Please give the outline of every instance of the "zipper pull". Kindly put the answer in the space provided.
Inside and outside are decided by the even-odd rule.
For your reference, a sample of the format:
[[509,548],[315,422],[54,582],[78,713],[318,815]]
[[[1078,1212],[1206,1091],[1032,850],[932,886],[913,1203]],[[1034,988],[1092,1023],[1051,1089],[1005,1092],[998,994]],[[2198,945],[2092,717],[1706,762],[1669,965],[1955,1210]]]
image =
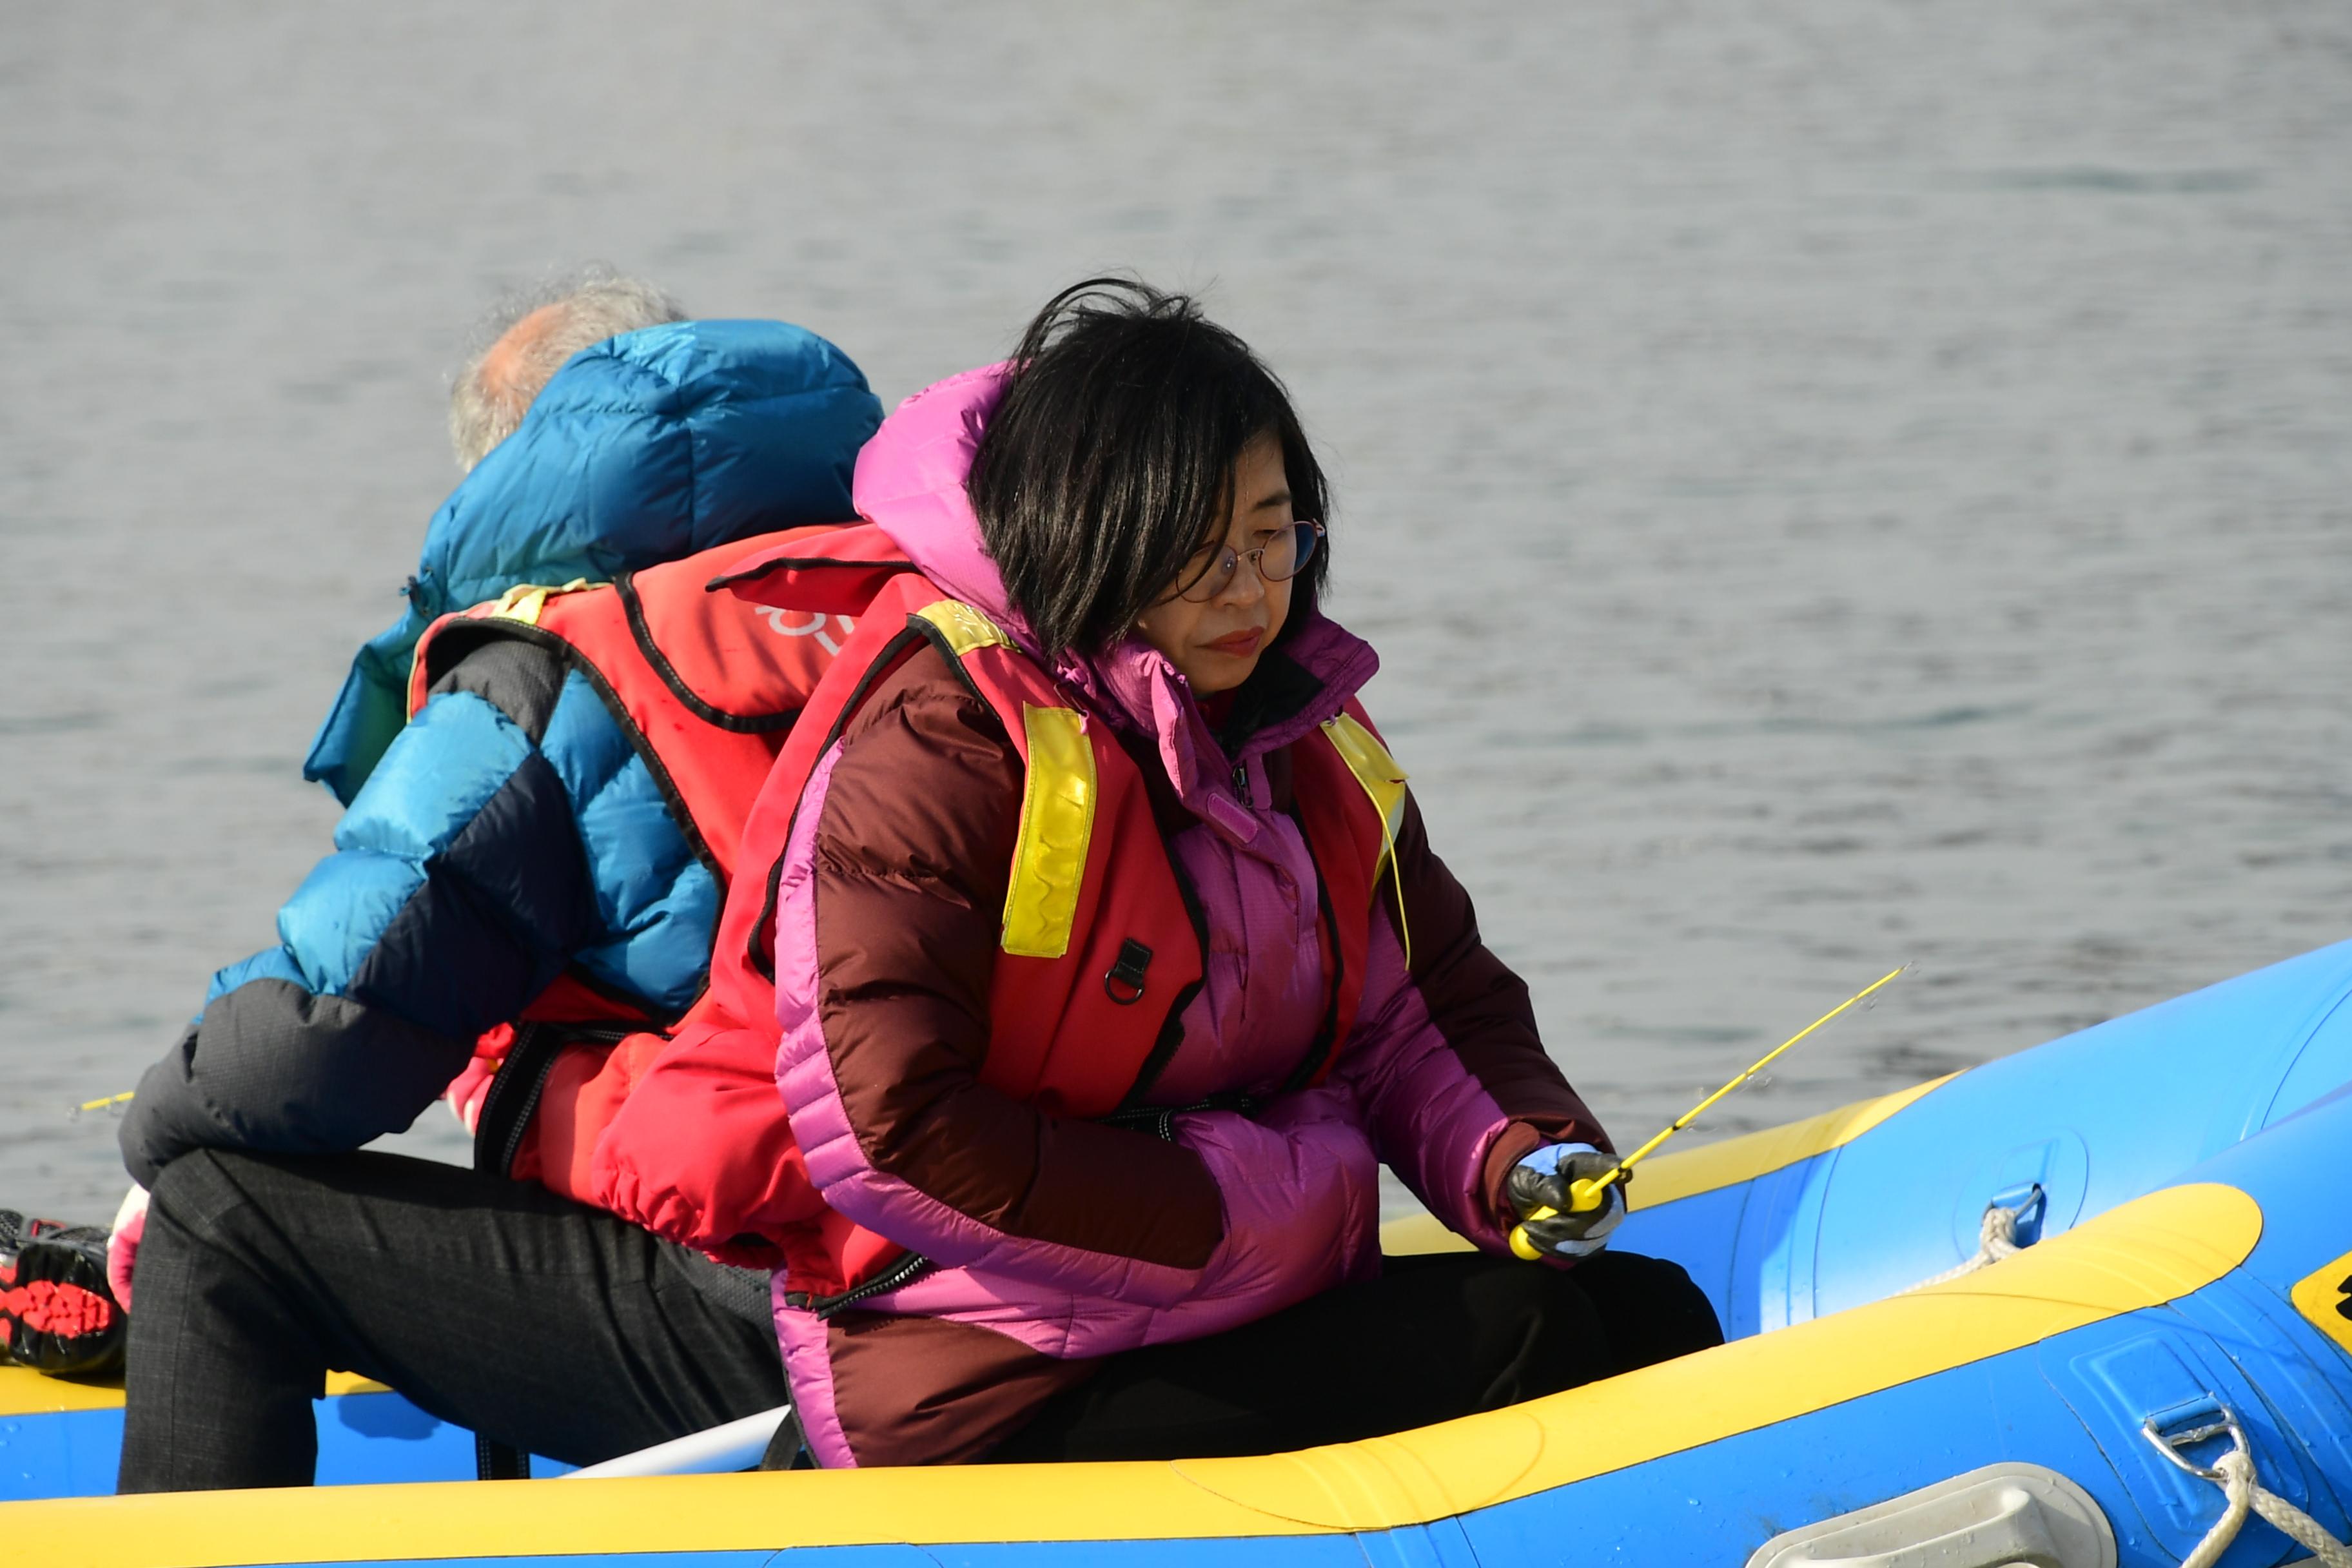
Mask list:
[[1232,772],[1232,783],[1235,795],[1244,805],[1253,805],[1248,777],[1247,763],[1244,762],[1234,763]]

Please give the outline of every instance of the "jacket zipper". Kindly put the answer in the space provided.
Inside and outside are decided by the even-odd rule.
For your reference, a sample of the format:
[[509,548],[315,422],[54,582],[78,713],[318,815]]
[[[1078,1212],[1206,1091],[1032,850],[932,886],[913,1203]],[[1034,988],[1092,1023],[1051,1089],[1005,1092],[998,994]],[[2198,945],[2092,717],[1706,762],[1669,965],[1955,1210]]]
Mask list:
[[822,1321],[866,1299],[898,1289],[934,1266],[933,1261],[923,1255],[909,1253],[880,1275],[849,1290],[831,1297],[804,1299],[805,1307]]
[[501,1175],[509,1175],[547,1079],[563,1046],[573,1043],[616,1044],[632,1034],[653,1028],[653,1025],[575,1025],[527,1021],[520,1026],[504,1066],[495,1074],[482,1101],[476,1126],[474,1168]]
[[1244,1093],[1209,1097],[1188,1105],[1161,1108],[1142,1108],[1115,1112],[1100,1120],[1107,1125],[1149,1130],[1163,1142],[1175,1142],[1172,1121],[1177,1115],[1231,1110],[1245,1117],[1251,1114],[1258,1103],[1253,1096]]

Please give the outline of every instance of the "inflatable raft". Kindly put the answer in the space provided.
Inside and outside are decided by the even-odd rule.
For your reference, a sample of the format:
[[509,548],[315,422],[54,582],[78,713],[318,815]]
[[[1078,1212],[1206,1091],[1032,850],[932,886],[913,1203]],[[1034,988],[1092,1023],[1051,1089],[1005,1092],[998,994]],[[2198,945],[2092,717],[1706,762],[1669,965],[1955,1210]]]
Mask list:
[[[2223,1517],[2222,1456],[2338,1541],[2352,1530],[2352,944],[2347,942],[1889,1098],[1647,1163],[1615,1245],[1678,1259],[1711,1294],[1732,1338],[1721,1348],[1508,1409],[1362,1443],[1265,1458],[1154,1463],[472,1482],[472,1444],[388,1392],[345,1386],[321,1402],[321,1480],[376,1482],[300,1490],[118,1499],[96,1495],[111,1484],[120,1394],[11,1373],[0,1381],[0,1535],[16,1562],[108,1565],[434,1562],[796,1568],[1021,1563],[1482,1565],[1546,1563],[2109,1568],[2180,1563]],[[2309,1555],[2260,1515],[2247,1515],[2220,1563],[2247,1568]],[[1973,1258],[1994,1231],[2021,1250],[1953,1279],[1913,1288]],[[1394,1250],[1447,1244],[1426,1220],[1390,1227]]]

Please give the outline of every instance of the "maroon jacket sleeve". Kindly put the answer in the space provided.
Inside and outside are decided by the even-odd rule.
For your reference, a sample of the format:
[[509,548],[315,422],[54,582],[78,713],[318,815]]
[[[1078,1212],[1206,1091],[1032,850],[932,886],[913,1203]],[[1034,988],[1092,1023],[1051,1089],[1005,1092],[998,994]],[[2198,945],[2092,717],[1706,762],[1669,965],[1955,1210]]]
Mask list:
[[1408,796],[1395,844],[1397,878],[1383,878],[1376,891],[1370,960],[1356,1026],[1339,1060],[1338,1074],[1359,1091],[1381,1159],[1449,1226],[1484,1246],[1501,1248],[1510,1217],[1503,1186],[1511,1164],[1541,1143],[1574,1141],[1610,1148],[1607,1134],[1541,1045],[1526,984],[1483,943],[1470,897],[1431,848],[1418,805]]

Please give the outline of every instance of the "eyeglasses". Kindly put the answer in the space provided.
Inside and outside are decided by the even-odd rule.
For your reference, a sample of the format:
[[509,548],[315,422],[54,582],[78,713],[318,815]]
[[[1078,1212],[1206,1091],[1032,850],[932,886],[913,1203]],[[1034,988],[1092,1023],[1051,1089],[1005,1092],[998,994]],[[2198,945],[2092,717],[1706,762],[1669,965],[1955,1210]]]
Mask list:
[[1261,581],[1268,584],[1291,580],[1307,566],[1327,530],[1323,522],[1314,521],[1300,521],[1286,526],[1265,545],[1240,552],[1223,543],[1204,547],[1189,559],[1178,580],[1181,585],[1172,596],[1202,604],[1215,599],[1234,583],[1242,560],[1247,560]]

